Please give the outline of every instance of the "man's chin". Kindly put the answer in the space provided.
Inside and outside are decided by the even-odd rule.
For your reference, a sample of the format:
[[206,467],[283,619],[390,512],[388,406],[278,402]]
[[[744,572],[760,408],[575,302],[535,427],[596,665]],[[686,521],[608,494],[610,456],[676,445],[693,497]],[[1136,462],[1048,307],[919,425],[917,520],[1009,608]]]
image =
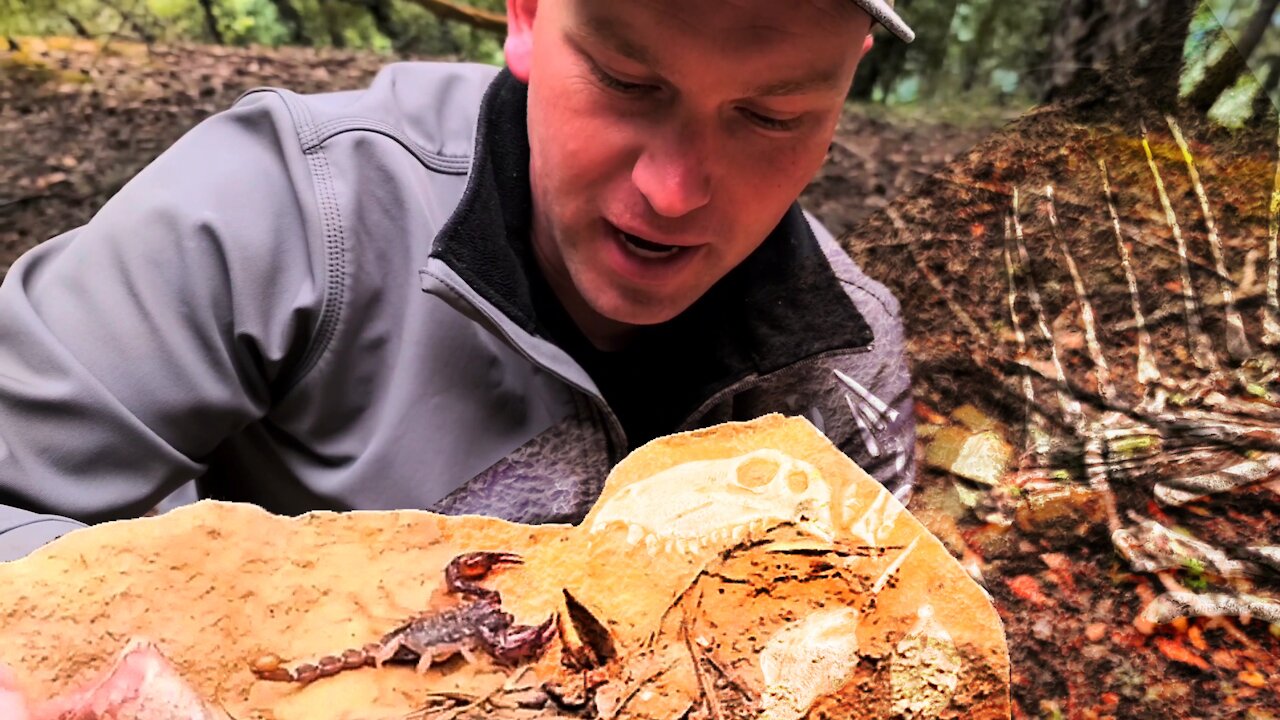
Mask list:
[[612,324],[639,327],[657,325],[670,321],[687,309],[690,303],[681,303],[668,301],[659,303],[629,301],[613,298],[609,300],[592,304],[597,314]]

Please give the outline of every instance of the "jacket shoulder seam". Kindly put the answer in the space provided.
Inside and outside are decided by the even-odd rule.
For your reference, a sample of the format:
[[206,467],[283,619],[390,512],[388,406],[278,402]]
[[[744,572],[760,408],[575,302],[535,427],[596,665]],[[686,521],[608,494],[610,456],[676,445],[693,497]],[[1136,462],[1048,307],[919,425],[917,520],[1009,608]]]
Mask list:
[[870,297],[876,301],[883,310],[885,314],[896,318],[899,313],[892,302],[874,288],[843,277],[838,277],[840,283],[847,288]]
[[318,149],[329,140],[339,135],[349,132],[370,132],[382,135],[396,142],[410,152],[423,165],[430,170],[444,174],[458,175],[465,174],[470,170],[472,159],[471,154],[452,154],[428,150],[412,140],[405,134],[393,126],[373,119],[349,117],[336,119],[323,123],[315,128],[314,133],[304,147],[304,152],[312,152]]
[[284,378],[279,391],[281,395],[286,395],[305,379],[326,352],[337,332],[345,302],[347,261],[344,238],[345,232],[344,225],[327,159],[316,141],[319,133],[307,107],[291,92],[274,88],[263,88],[252,92],[270,92],[280,99],[290,116],[299,142],[299,149],[306,161],[317,202],[323,245],[323,296],[320,312],[310,344],[298,365]]

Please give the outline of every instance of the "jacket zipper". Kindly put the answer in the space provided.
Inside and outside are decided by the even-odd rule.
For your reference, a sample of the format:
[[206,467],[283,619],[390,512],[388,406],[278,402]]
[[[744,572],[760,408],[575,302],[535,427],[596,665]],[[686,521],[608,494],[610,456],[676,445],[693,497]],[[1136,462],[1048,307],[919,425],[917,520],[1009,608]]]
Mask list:
[[[619,449],[619,458],[610,458],[610,466],[614,465],[633,449],[617,416],[604,398],[592,392],[587,388],[537,360],[506,328],[503,321],[510,321],[504,316],[497,318],[468,299],[464,293],[460,293],[462,299],[478,312],[488,318],[509,345],[534,366],[551,375],[589,399],[606,418],[606,433],[613,445]],[[753,374],[727,386],[706,399],[676,428],[675,433],[694,429],[693,423],[711,408],[727,397],[764,384],[774,377],[836,357],[866,354],[876,346],[874,340],[865,346],[824,351],[795,361],[782,368],[763,375]],[[446,285],[451,286],[445,279],[433,274],[436,279]]]
[[622,426],[616,415],[603,399],[582,385],[540,362],[507,330],[504,322],[510,322],[509,318],[496,311],[492,314],[469,299],[466,294],[458,291],[447,279],[431,273],[436,280],[458,292],[461,299],[483,316],[486,317],[508,344],[535,367],[558,379],[567,386],[578,391],[582,395],[588,397],[604,415],[607,422],[606,433],[613,445],[624,450],[628,449],[628,443]]

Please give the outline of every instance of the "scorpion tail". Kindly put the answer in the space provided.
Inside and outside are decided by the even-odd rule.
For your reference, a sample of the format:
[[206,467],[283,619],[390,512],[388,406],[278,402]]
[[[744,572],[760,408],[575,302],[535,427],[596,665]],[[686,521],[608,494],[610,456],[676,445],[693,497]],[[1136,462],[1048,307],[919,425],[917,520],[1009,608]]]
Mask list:
[[307,683],[345,671],[375,664],[375,653],[381,646],[375,642],[358,649],[349,649],[338,655],[329,655],[320,658],[313,663],[302,663],[290,668],[285,666],[282,659],[273,654],[264,655],[251,663],[251,669],[254,675],[260,679],[270,681]]

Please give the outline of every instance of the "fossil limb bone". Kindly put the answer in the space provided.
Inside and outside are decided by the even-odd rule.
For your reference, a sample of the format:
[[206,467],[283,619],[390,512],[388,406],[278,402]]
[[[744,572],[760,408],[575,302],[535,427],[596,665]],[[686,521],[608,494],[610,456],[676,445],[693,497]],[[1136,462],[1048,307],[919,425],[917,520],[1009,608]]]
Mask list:
[[1121,228],[1120,219],[1115,207],[1114,197],[1111,189],[1108,170],[1104,159],[1099,158],[1098,162],[1102,178],[1104,192],[1116,239],[1117,248],[1129,290],[1137,335],[1137,380],[1144,385],[1160,380],[1160,374],[1155,362],[1150,334],[1147,328],[1140,301],[1137,281]]
[[[1280,153],[1278,153],[1272,194],[1269,205],[1268,236],[1267,300],[1263,315],[1263,342],[1269,346],[1280,344],[1280,299],[1278,299],[1278,286],[1280,286],[1280,259],[1277,248],[1280,231]],[[1277,144],[1280,149],[1280,132],[1278,132]]]
[[1217,362],[1208,338],[1202,328],[1189,266],[1186,243],[1152,152],[1145,123],[1141,126],[1142,143],[1168,225],[1176,242],[1180,264],[1180,280],[1187,326],[1189,350],[1196,365],[1199,369],[1212,370],[1217,368]]
[[1242,319],[1236,308],[1229,274],[1226,269],[1222,244],[1208,199],[1193,157],[1176,121],[1171,115],[1166,115],[1166,121],[1180,149],[1185,162],[1206,223],[1210,250],[1220,282],[1227,322],[1226,345],[1231,359],[1238,362],[1249,356],[1250,351]]

